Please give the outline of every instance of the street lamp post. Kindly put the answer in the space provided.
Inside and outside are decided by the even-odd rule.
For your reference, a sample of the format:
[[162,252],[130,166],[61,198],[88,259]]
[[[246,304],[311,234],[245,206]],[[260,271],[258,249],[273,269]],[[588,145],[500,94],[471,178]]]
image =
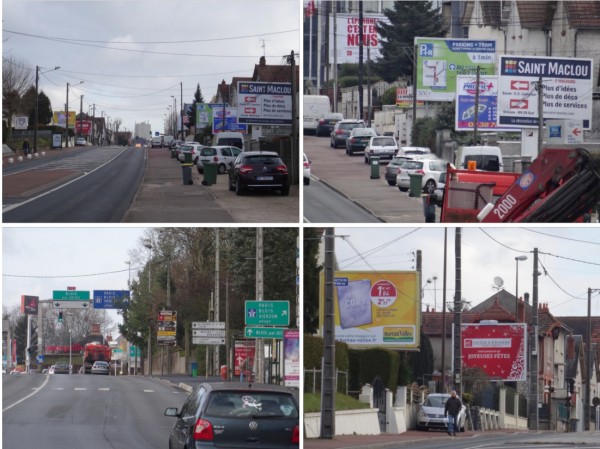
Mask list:
[[515,257],[516,265],[516,290],[515,294],[516,298],[515,321],[515,323],[518,322],[519,297],[518,290],[518,278],[519,270],[518,272],[519,261],[523,261],[527,260],[527,256],[525,255],[520,255],[522,256],[517,256]]
[[[152,338],[152,334],[151,317],[148,321],[148,368],[146,371],[146,375],[150,374],[152,377],[152,347],[151,342]],[[145,247],[150,250],[150,263],[152,259],[152,249],[153,247],[149,239],[145,239],[144,242]],[[149,296],[151,293],[151,269],[149,263],[148,270],[148,290]]]
[[69,371],[70,375],[72,371],[72,338],[71,329],[69,329]]
[[176,97],[172,95],[171,98],[173,98],[173,103],[174,101],[173,108],[173,132],[174,138],[176,138],[177,130],[177,106]]
[[[36,97],[35,109],[34,126],[34,147],[33,149],[34,153],[37,153],[37,136],[38,122],[39,104],[39,100],[38,87],[39,83],[40,67],[36,65],[36,77],[35,81]],[[60,69],[60,66],[56,66],[54,69],[48,70],[42,73],[46,73],[50,71]]]
[[433,281],[434,287],[434,310],[437,310],[436,291],[436,286],[437,276],[433,276],[432,278],[427,279],[427,283],[432,283]]

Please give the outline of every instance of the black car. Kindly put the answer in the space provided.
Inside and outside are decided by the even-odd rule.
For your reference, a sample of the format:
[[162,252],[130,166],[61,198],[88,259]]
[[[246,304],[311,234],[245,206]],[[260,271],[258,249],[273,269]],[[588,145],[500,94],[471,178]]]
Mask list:
[[316,137],[323,136],[329,136],[333,130],[336,123],[344,119],[343,113],[329,113],[320,118],[316,130]]
[[273,449],[299,449],[299,410],[297,402],[293,395],[288,389],[277,385],[222,382],[220,383],[202,383],[196,386],[179,411],[172,407],[165,410],[165,415],[175,417],[176,421],[172,429],[169,440],[169,449],[224,447],[251,447]]
[[59,362],[54,365],[54,374],[70,374],[70,366],[68,363],[64,362]]
[[395,156],[386,167],[385,173],[385,177],[388,185],[392,186],[396,186],[396,180],[398,169],[403,165],[406,160],[410,160],[410,157],[400,156]]
[[290,188],[290,180],[287,167],[276,152],[268,152],[252,151],[240,153],[233,163],[229,172],[229,190],[234,191],[239,195],[243,194],[247,189],[269,189],[280,190],[283,196],[288,196]]

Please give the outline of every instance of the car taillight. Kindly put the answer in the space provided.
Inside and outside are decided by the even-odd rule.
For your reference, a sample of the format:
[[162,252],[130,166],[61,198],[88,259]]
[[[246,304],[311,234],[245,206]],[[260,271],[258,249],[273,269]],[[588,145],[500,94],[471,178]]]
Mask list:
[[304,168],[310,168],[310,163],[308,162],[304,162]]
[[218,156],[214,156],[213,160],[214,162],[218,162]]
[[240,165],[239,171],[240,173],[245,174],[251,173],[253,170],[251,166],[246,165],[242,165],[241,167]]
[[324,124],[325,122],[324,118],[323,120],[322,118],[320,121],[319,119],[319,124]]
[[296,425],[293,430],[292,437],[292,443],[299,443],[300,435],[299,429],[299,425]]
[[280,165],[276,167],[276,171],[287,174],[288,172],[287,167],[284,165]]
[[425,174],[424,170],[420,169],[421,170],[416,170],[416,171],[415,173],[423,175]]
[[344,133],[344,131],[340,129],[339,128],[336,132],[336,134],[340,134]]
[[194,427],[194,431],[193,436],[194,440],[208,441],[212,441],[214,439],[214,435],[213,428],[210,422],[202,419],[198,419]]

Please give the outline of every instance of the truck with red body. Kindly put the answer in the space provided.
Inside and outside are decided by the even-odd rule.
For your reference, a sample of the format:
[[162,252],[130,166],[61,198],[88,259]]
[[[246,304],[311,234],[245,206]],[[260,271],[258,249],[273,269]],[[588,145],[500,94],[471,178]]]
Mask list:
[[105,361],[110,364],[111,360],[112,352],[111,348],[107,345],[103,344],[99,341],[92,341],[94,342],[87,343],[84,347],[83,363],[85,372],[85,374],[91,373],[92,364],[96,361]]

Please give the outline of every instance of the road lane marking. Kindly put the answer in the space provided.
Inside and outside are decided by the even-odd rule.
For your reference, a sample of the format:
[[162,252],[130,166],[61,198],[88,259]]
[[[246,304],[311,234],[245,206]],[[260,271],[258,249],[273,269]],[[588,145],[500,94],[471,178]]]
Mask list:
[[85,177],[104,167],[122,154],[127,148],[120,152],[112,158],[103,164],[97,167],[90,172],[84,173],[80,176],[64,184],[58,186],[36,196],[30,198],[22,202],[11,205],[6,207],[2,209],[2,213],[9,212],[20,207],[57,191],[77,181],[81,180]]
[[146,393],[152,393],[155,391],[153,390],[142,390]]
[[98,391],[108,391],[111,389],[109,388],[98,388]]
[[86,388],[75,387],[74,390],[77,391],[85,391],[88,389]]
[[2,411],[3,413],[22,402],[36,394],[42,389],[45,387],[49,380],[49,376],[46,376],[46,377],[42,385],[34,391],[28,395],[19,400],[3,409]]

